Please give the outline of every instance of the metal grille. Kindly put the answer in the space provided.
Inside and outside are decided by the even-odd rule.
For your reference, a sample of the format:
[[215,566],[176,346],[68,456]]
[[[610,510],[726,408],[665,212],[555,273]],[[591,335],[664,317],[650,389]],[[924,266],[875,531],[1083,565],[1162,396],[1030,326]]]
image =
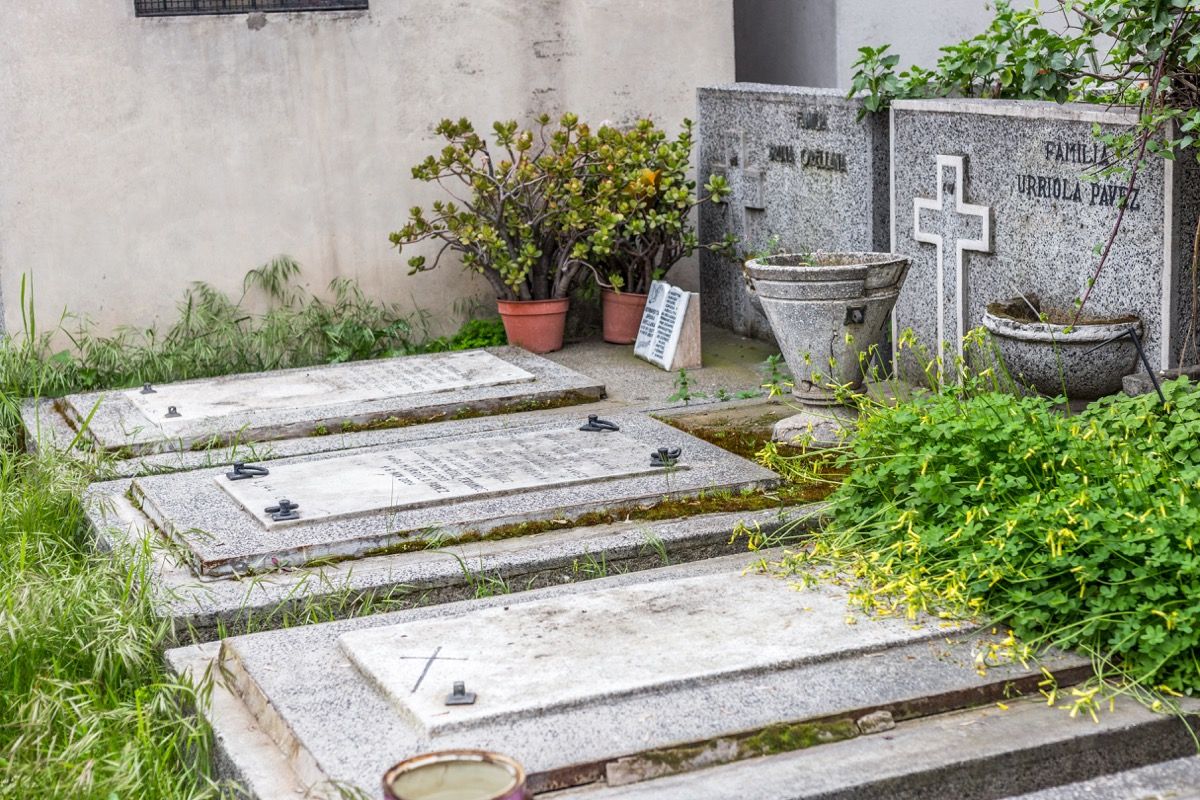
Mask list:
[[368,0],[134,0],[136,16],[163,16],[186,15],[228,14],[255,12],[359,10],[368,8]]

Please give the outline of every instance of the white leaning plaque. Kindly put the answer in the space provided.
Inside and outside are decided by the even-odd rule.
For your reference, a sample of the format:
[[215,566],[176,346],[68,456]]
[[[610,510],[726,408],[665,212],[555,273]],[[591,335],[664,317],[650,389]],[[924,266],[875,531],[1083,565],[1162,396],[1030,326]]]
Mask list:
[[668,371],[700,366],[698,296],[662,281],[654,281],[651,286],[634,349],[635,355]]

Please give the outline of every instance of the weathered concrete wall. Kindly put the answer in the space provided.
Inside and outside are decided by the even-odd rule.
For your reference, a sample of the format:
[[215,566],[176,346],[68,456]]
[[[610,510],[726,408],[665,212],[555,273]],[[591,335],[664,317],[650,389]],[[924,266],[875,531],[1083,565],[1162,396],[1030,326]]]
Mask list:
[[[931,68],[939,57],[938,48],[973,36],[984,30],[994,16],[993,3],[986,0],[792,0],[735,0],[735,17],[737,21],[737,80],[742,81],[848,89],[859,47],[891,44],[903,67],[914,63]],[[1014,0],[1014,7],[1033,6],[1033,0]]]
[[65,308],[88,315],[103,328],[173,319],[175,302],[188,283],[199,279],[236,292],[245,271],[282,252],[300,260],[309,287],[321,291],[334,276],[356,277],[370,294],[429,310],[448,327],[456,300],[487,295],[487,287],[452,264],[436,273],[412,276],[386,239],[402,222],[407,208],[439,196],[434,188],[412,181],[410,167],[438,147],[431,130],[439,118],[466,116],[489,127],[491,120],[573,110],[592,120],[630,121],[645,113],[671,128],[694,113],[695,86],[732,81],[734,74],[732,0],[371,0],[369,12],[134,18],[132,0],[5,3],[0,60],[0,288],[8,330],[20,326],[18,289],[23,272],[33,276],[40,319],[55,317]]
[[837,15],[836,0],[734,0],[737,81],[741,82],[833,88],[838,86],[836,26]]

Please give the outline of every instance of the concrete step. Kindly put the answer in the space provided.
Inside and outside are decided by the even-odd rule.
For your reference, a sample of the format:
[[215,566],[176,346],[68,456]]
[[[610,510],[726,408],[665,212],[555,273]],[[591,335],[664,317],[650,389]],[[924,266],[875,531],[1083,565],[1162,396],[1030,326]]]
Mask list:
[[[1195,762],[1196,745],[1184,723],[1177,717],[1155,714],[1133,701],[1118,701],[1111,711],[1106,706],[1096,722],[1085,714],[1073,718],[1064,710],[1032,698],[1009,702],[1006,709],[995,705],[901,722],[892,731],[619,787],[594,786],[542,795],[555,800],[727,800],[857,800],[861,798],[991,800],[1032,792],[1025,799],[1142,797],[1125,787],[1186,785],[1192,792],[1200,769]],[[1161,761],[1190,757],[1166,766]],[[1073,784],[1100,775],[1111,777]],[[1111,774],[1127,770],[1126,778]],[[1101,794],[1088,793],[1093,784]]]
[[1092,779],[1021,795],[1010,800],[1127,800],[1132,797],[1141,800],[1200,800],[1200,756],[1193,755],[1107,775]]

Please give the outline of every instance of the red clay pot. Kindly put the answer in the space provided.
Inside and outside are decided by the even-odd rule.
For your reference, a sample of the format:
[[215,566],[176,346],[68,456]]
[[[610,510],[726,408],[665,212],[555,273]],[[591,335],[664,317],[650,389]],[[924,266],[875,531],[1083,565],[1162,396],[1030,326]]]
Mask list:
[[569,305],[569,299],[521,301],[497,300],[497,306],[503,322],[509,343],[535,353],[548,353],[562,349],[566,317]]
[[636,342],[638,332],[643,315],[648,295],[629,292],[617,292],[601,288],[603,341],[616,344],[630,344]]

